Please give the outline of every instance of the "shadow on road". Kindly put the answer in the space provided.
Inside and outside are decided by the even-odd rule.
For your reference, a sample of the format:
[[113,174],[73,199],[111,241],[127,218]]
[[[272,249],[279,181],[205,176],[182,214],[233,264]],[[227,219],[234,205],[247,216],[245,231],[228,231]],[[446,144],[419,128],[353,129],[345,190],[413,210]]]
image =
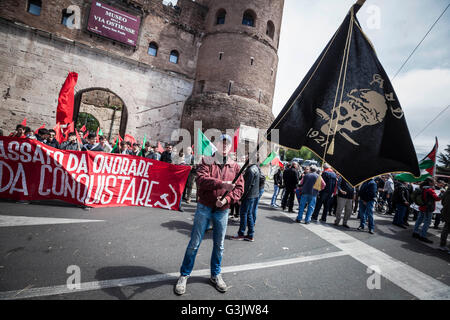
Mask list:
[[[143,277],[163,274],[151,268],[136,266],[117,266],[115,267],[107,267],[98,269],[95,276],[98,281],[102,281],[122,279],[130,278]],[[174,287],[178,279],[174,278],[150,283],[138,284],[121,287],[104,288],[101,290],[109,295],[118,299],[119,300],[130,300],[136,295],[146,291],[165,286]],[[204,277],[189,277],[189,283],[197,283],[210,284],[209,279]],[[173,299],[178,296],[173,292]]]

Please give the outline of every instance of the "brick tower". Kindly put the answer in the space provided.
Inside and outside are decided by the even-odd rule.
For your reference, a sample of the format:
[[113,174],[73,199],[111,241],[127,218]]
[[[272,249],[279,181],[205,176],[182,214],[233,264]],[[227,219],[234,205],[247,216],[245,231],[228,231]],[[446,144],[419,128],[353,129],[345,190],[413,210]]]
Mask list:
[[209,9],[205,22],[205,33],[201,41],[198,57],[195,85],[192,95],[185,104],[183,112],[181,127],[193,132],[194,122],[201,120],[204,129],[215,128],[222,130],[238,128],[241,123],[250,126],[261,128],[268,128],[274,119],[272,112],[272,106],[278,62],[278,48],[284,0],[203,0]]

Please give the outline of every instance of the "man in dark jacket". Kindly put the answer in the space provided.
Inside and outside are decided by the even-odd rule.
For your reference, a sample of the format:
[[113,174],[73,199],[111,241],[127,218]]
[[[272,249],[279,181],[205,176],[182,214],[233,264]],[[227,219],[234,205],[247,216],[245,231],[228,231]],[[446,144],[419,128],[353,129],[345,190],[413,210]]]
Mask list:
[[65,150],[80,151],[81,149],[81,145],[77,142],[76,133],[74,132],[72,132],[68,134],[68,140],[64,142],[60,145],[61,150]]
[[288,207],[290,213],[293,213],[294,200],[295,194],[295,190],[299,181],[299,174],[297,168],[297,163],[293,161],[290,168],[284,171],[283,175],[283,179],[285,187],[285,193],[281,203],[283,211]]
[[396,212],[393,220],[393,224],[401,228],[406,229],[408,228],[404,224],[404,217],[407,213],[410,205],[409,200],[409,192],[407,187],[405,183],[401,181],[394,181],[394,191],[392,199],[393,201],[392,205],[395,207]]
[[48,131],[50,135],[49,139],[47,141],[47,145],[48,145],[54,148],[59,149],[60,149],[60,145],[58,141],[55,138],[56,134],[55,130],[52,129],[48,130]]
[[329,213],[329,208],[332,203],[331,199],[336,187],[337,183],[337,177],[335,173],[331,170],[331,166],[328,164],[324,164],[324,172],[322,173],[322,177],[325,182],[326,186],[319,194],[313,215],[312,216],[312,220],[318,221],[319,212],[323,204],[323,211],[321,219],[322,222],[326,222],[328,211]]
[[347,228],[351,228],[348,225],[348,221],[351,215],[352,211],[352,203],[354,196],[355,192],[355,188],[350,185],[346,180],[341,177],[338,178],[338,183],[337,187],[338,191],[337,198],[337,205],[335,225],[339,225],[343,208],[344,210],[343,226]]
[[283,170],[280,166],[274,176],[274,192],[271,203],[271,207],[273,208],[277,208],[276,201],[281,188],[282,188],[283,184],[282,176],[283,174]]
[[172,153],[173,149],[172,145],[168,144],[167,144],[165,148],[166,148],[164,152],[161,155],[160,161],[168,163],[172,163],[173,161],[173,157]]
[[48,140],[50,136],[48,129],[42,128],[38,130],[38,135],[36,136],[36,140],[45,144],[47,144]]
[[319,176],[316,172],[317,168],[314,166],[310,166],[310,172],[305,175],[300,183],[302,188],[300,201],[298,215],[296,220],[297,224],[302,222],[304,209],[308,202],[308,208],[305,220],[305,224],[310,224],[311,218],[316,204],[316,200],[318,192],[319,191],[313,188],[317,180],[321,178]]
[[[259,195],[260,188],[259,183],[260,177],[260,173],[258,168],[256,164],[252,164],[246,169],[244,176],[244,191],[243,195],[241,199],[240,218],[240,227],[237,236],[232,237],[233,240],[245,240],[253,242],[254,240],[254,219],[253,210],[257,203]],[[245,236],[245,232],[248,227],[247,237]]]
[[377,185],[373,178],[371,180],[364,182],[361,186],[359,192],[360,204],[359,202],[360,218],[360,225],[357,230],[361,231],[364,230],[366,221],[368,219],[369,234],[374,234],[374,224],[373,213],[374,205],[376,200],[377,192]]

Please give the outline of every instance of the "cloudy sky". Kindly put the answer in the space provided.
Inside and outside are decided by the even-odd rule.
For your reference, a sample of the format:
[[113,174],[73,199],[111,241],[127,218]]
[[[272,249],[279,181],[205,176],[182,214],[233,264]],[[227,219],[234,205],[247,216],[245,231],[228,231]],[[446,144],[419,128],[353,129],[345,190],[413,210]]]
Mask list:
[[[405,114],[409,129],[419,158],[423,157],[433,148],[435,135],[439,138],[441,152],[450,142],[450,108],[444,113],[426,130],[419,136],[415,138],[426,126],[432,120],[450,104],[450,7],[398,76],[392,82]],[[279,52],[279,65],[274,100],[273,112],[276,117],[306,74],[341,23],[350,7],[357,0],[285,0],[285,4]],[[375,46],[378,57],[391,79],[426,33],[448,5],[450,0],[368,0],[358,14],[358,18],[366,34]]]

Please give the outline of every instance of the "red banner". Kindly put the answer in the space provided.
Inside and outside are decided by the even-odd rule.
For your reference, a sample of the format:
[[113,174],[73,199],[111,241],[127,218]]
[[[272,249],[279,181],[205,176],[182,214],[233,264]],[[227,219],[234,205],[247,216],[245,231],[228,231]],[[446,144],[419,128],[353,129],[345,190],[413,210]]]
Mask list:
[[23,138],[0,137],[0,198],[19,200],[33,200],[56,199],[79,205],[97,207],[142,206],[178,210],[182,194],[190,171],[190,167],[174,165],[141,157],[97,152],[68,151],[56,149],[34,140]]

